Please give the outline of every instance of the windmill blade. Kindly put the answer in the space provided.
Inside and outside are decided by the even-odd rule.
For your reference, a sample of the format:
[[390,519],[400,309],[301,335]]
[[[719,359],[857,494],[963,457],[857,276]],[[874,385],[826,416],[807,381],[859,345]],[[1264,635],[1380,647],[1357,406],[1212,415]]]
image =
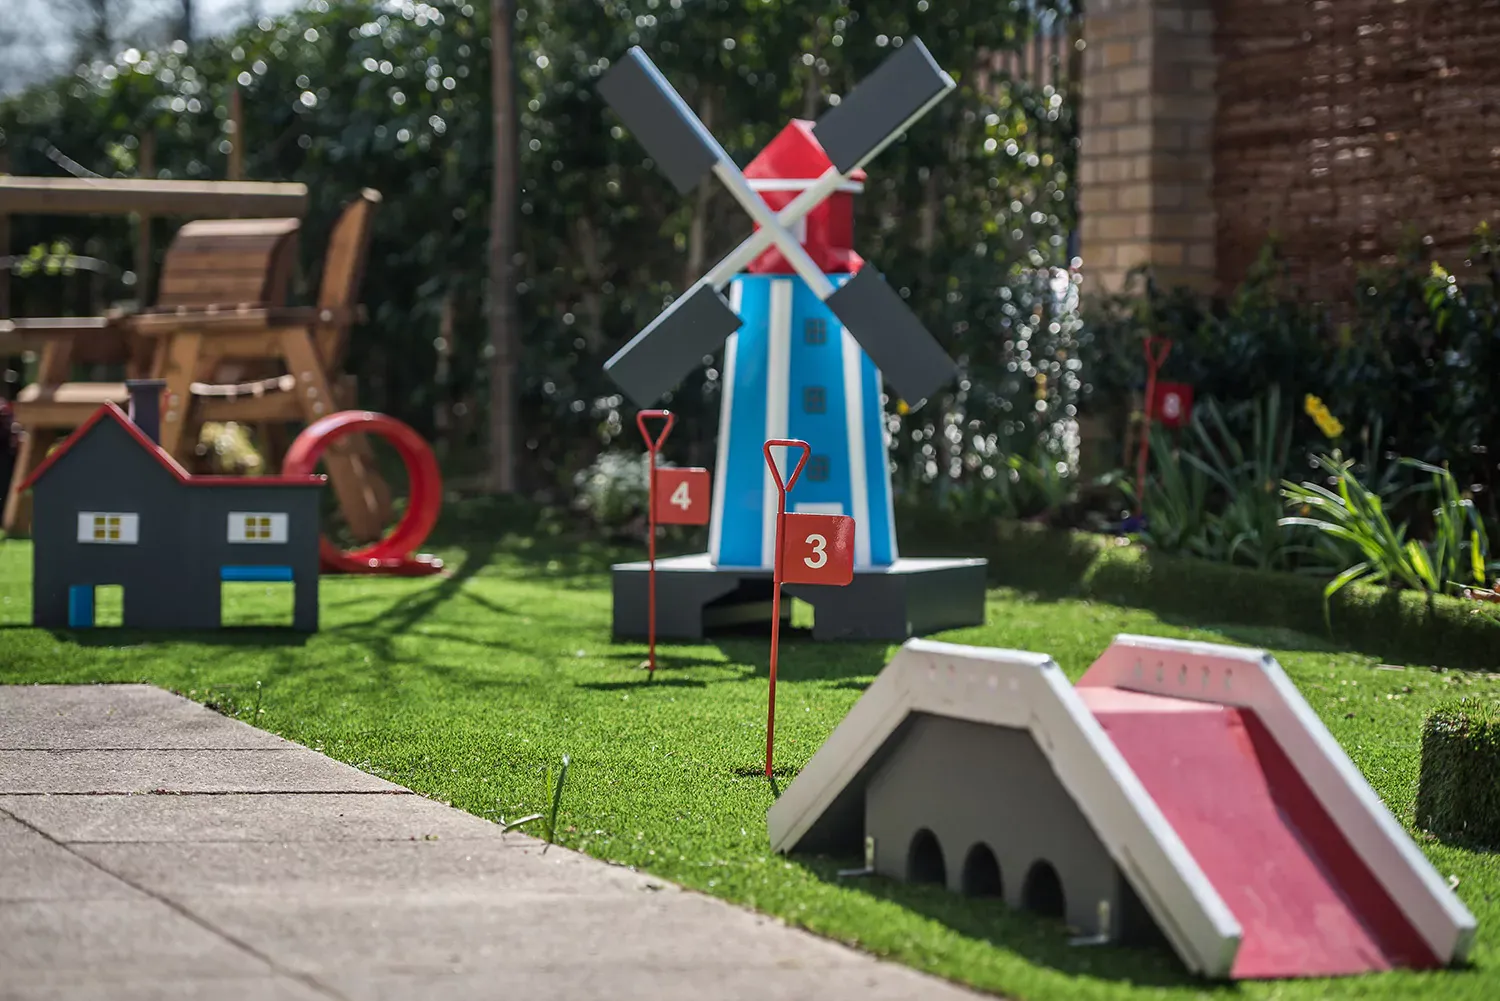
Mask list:
[[710,285],[700,282],[688,293],[678,298],[609,360],[604,369],[622,390],[640,407],[650,406],[678,384],[686,373],[699,366],[705,356],[713,354],[743,323],[722,295]]
[[820,118],[813,127],[813,134],[841,174],[851,171],[875,155],[956,86],[951,77],[942,70],[920,39],[913,37]]
[[855,339],[902,398],[914,403],[932,395],[956,373],[956,365],[897,293],[873,267],[867,265],[826,300],[826,304]]
[[597,85],[600,93],[681,194],[687,195],[727,155],[641,48],[636,45],[608,70]]

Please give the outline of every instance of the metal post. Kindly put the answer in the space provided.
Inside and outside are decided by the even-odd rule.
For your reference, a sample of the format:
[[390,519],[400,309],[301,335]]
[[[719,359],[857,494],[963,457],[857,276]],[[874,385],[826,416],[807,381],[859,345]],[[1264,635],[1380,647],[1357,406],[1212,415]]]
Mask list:
[[[8,262],[0,271],[0,318],[9,318],[11,314],[11,270]],[[11,245],[10,220],[7,214],[0,212],[0,259],[9,258]],[[9,173],[9,152],[4,146],[0,144],[0,176]]]
[[[150,300],[150,286],[153,271],[151,229],[152,216],[138,212],[135,216],[137,227],[135,254],[136,298],[138,309],[145,309]],[[139,141],[138,174],[143,178],[153,178],[155,174],[155,134],[149,131],[141,135]]]

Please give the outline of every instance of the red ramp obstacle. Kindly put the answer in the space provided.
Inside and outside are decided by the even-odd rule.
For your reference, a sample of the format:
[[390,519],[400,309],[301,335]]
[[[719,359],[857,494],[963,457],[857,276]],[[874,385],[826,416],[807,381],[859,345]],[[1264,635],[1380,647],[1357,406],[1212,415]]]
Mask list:
[[1432,952],[1357,853],[1252,710],[1109,688],[1082,688],[1079,693],[1240,924],[1243,937],[1229,976],[1240,979],[1343,975],[1402,967],[1430,968],[1439,965]]
[[[1007,905],[1061,918],[1090,941],[1128,943],[1165,939],[1190,970],[1211,978],[1259,979],[1345,975],[1401,968],[1431,968],[1465,961],[1475,935],[1476,920],[1428,861],[1272,658],[1259,650],[1121,635],[1074,686],[1047,655],[909,640],[768,811],[772,850],[864,855],[867,869],[893,879],[942,882],[953,892],[995,894]],[[975,857],[994,874],[982,888],[969,884]],[[1051,889],[1038,896],[1039,873]]]
[[366,548],[342,552],[325,537],[320,538],[320,560],[323,573],[378,574],[417,576],[441,573],[443,560],[416,552],[436,524],[442,501],[442,482],[436,459],[426,441],[411,427],[387,415],[366,411],[342,411],[327,416],[306,427],[291,445],[283,464],[283,476],[312,474],[325,450],[341,439],[359,433],[374,434],[390,442],[402,459],[409,482],[410,498],[402,518],[389,534]]

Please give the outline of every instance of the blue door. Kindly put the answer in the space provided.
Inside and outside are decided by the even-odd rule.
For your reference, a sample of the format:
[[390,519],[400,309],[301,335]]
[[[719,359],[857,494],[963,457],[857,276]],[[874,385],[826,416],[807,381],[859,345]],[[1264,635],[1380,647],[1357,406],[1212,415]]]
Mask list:
[[68,627],[73,628],[91,628],[95,625],[94,604],[94,587],[89,584],[69,587],[68,610]]

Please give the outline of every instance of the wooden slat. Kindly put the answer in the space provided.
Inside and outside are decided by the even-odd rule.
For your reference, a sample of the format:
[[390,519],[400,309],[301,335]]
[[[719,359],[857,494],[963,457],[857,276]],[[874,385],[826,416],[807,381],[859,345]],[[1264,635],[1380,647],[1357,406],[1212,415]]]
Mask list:
[[164,267],[164,274],[182,275],[191,274],[236,274],[264,272],[270,255],[275,249],[275,245],[259,246],[242,245],[231,249],[206,249],[195,246],[185,247],[179,253],[175,245]]
[[64,404],[83,405],[95,409],[107,402],[125,403],[129,396],[125,383],[63,383],[52,386],[28,385],[17,396],[17,419],[32,404]]
[[256,273],[207,274],[197,273],[163,275],[158,299],[159,305],[207,305],[215,302],[232,301],[258,302],[262,300],[265,272]]
[[295,421],[303,418],[303,410],[294,393],[274,392],[266,395],[234,398],[211,396],[194,396],[195,413],[203,421],[254,423],[268,421]]
[[136,179],[100,179],[0,176],[0,214],[101,214],[122,215],[132,213],[166,216],[219,215],[300,217],[307,208],[307,187],[299,183],[191,181]]
[[128,319],[130,330],[144,336],[166,336],[185,331],[199,331],[206,334],[250,334],[291,327],[307,327],[314,324],[331,324],[352,322],[361,312],[356,309],[322,309],[314,307],[288,307],[269,309],[252,307],[232,308],[218,310],[186,310],[171,312],[139,314]]
[[189,238],[207,240],[222,239],[225,246],[235,246],[239,240],[255,237],[264,237],[272,240],[300,230],[300,220],[296,218],[263,218],[259,219],[209,219],[197,220],[184,224],[178,231],[178,238]]

